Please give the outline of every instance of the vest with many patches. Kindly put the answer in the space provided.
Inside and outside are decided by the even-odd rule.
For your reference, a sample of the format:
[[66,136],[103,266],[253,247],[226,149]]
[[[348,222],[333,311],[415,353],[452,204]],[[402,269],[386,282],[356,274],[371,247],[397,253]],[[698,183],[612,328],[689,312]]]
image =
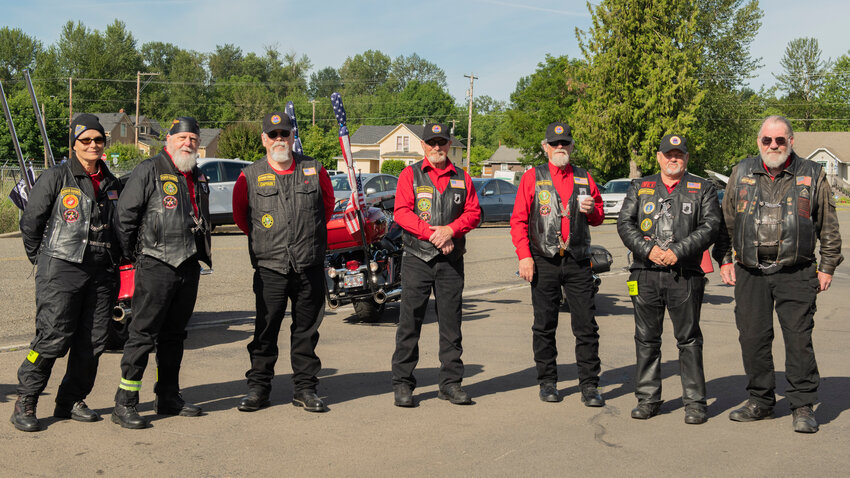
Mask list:
[[[759,157],[745,159],[737,168],[735,231],[733,241],[737,261],[746,267],[756,267],[766,259],[782,266],[808,263],[815,260],[816,231],[811,212],[817,209],[817,199],[816,183],[823,167],[818,163],[800,158],[796,156],[787,170],[794,175],[787,190],[776,204],[766,201],[759,186],[759,177],[753,172],[764,171],[763,160]],[[759,258],[759,247],[763,251],[775,248],[777,257]]]
[[529,219],[529,233],[530,247],[533,254],[552,258],[560,252],[561,227],[562,217],[569,218],[569,237],[563,239],[567,249],[576,261],[589,258],[590,240],[589,226],[585,214],[579,212],[578,200],[580,194],[590,195],[589,179],[586,170],[573,165],[573,191],[565,206],[552,181],[552,177],[547,163],[535,167],[535,192]]
[[327,230],[323,200],[319,177],[321,166],[317,160],[293,152],[294,170],[292,174],[277,174],[265,158],[243,169],[247,183],[250,224],[249,241],[249,251],[253,267],[262,267],[282,273],[288,273],[292,267],[297,273],[308,267],[323,264],[327,245]]
[[[453,172],[449,178],[449,183],[442,193],[438,191],[427,173],[422,170],[423,160],[411,165],[413,176],[413,188],[415,197],[414,210],[421,220],[433,226],[446,226],[461,216],[464,210],[467,192],[466,187],[466,174],[462,169],[455,167]],[[421,240],[405,230],[403,234],[404,251],[413,255],[427,262],[442,254],[433,244],[428,241]],[[465,237],[453,238],[454,249],[448,256],[448,260],[455,260],[461,257],[465,251]]]

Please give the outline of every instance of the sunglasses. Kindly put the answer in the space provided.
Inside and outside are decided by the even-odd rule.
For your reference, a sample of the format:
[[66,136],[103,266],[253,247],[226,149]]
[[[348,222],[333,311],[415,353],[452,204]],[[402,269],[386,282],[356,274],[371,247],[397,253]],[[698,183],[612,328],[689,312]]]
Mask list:
[[571,141],[563,140],[560,140],[548,143],[552,148],[560,146],[563,147],[567,147],[571,145]]
[[443,138],[434,138],[436,139],[431,139],[425,142],[430,146],[445,146],[448,142],[449,141]]
[[280,138],[287,138],[291,132],[287,131],[279,130],[275,130],[266,134],[269,139],[274,140]]
[[98,145],[104,145],[105,143],[105,138],[102,136],[94,138],[81,138],[76,140],[76,141],[81,143],[84,145],[88,145],[93,141]]
[[787,144],[787,138],[783,137],[777,137],[773,138],[765,136],[761,138],[761,143],[765,146],[769,146],[775,141],[777,146],[781,147]]

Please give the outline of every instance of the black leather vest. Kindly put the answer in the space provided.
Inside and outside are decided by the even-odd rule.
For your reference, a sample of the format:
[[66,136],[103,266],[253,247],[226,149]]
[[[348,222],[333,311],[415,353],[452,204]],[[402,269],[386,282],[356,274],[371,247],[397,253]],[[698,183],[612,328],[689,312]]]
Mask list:
[[816,185],[823,166],[819,164],[795,155],[787,171],[793,174],[793,178],[781,178],[793,182],[777,204],[766,201],[759,186],[760,180],[755,171],[764,171],[763,161],[761,157],[746,158],[737,168],[735,232],[733,242],[737,261],[747,267],[757,267],[766,261],[759,259],[758,247],[777,248],[776,265],[785,266],[809,263],[815,259],[816,232],[811,212],[818,208]]
[[309,157],[294,153],[295,168],[292,174],[277,174],[265,158],[245,168],[243,172],[246,178],[250,220],[249,251],[253,266],[266,268],[287,274],[291,268],[299,272],[309,267],[323,264],[327,246],[327,230],[323,199],[319,176],[321,166],[319,162]]
[[61,170],[61,184],[54,201],[50,219],[45,230],[40,252],[52,257],[75,263],[82,263],[84,259],[106,264],[113,263],[120,257],[120,250],[112,228],[112,223],[120,189],[120,184],[102,162],[98,162],[104,177],[100,184],[99,198],[95,198],[92,183],[82,184],[74,177],[86,175],[85,171],[76,159],[71,159],[55,167]]
[[579,212],[575,214],[571,212],[580,211],[577,198],[579,194],[590,194],[589,178],[586,170],[573,165],[573,190],[565,208],[553,183],[548,163],[535,167],[535,184],[534,195],[529,218],[529,237],[531,252],[536,255],[552,258],[560,252],[561,220],[564,216],[569,217],[569,238],[563,238],[568,250],[575,260],[582,260],[589,257],[590,239],[589,227],[585,214]]
[[190,198],[187,182],[183,174],[177,170],[168,154],[163,152],[149,160],[153,162],[154,190],[148,201],[140,231],[140,253],[160,260],[175,268],[193,256],[211,266],[209,204],[209,186],[206,178],[197,167],[193,168],[193,178],[196,201],[201,218],[196,217]]
[[[413,189],[415,197],[414,210],[421,220],[433,226],[446,226],[461,216],[464,210],[467,192],[466,187],[466,173],[456,166],[449,179],[449,183],[442,193],[438,191],[427,173],[422,170],[423,160],[411,165],[413,176]],[[421,240],[405,230],[403,236],[404,251],[413,255],[427,262],[442,254],[433,244],[428,241]],[[458,238],[453,238],[454,248],[447,256],[450,261],[458,260],[465,252],[465,236]]]

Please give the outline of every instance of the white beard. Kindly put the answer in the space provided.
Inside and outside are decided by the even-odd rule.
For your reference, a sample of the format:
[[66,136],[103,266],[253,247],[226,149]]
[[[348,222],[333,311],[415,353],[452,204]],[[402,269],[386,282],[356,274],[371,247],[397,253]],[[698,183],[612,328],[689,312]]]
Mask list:
[[563,168],[570,163],[570,156],[568,152],[564,151],[557,151],[552,154],[550,161],[553,165],[559,168]]
[[762,154],[762,158],[766,166],[773,169],[782,167],[785,163],[791,152],[790,148],[787,148],[784,153],[778,151],[776,152],[769,151]]
[[429,162],[434,165],[444,164],[446,160],[447,156],[445,152],[441,151],[432,151],[428,156]]
[[199,156],[197,152],[191,152],[177,151],[173,156],[174,163],[178,170],[185,173],[191,171],[196,164],[198,156]]
[[285,164],[291,162],[292,158],[292,151],[288,149],[284,150],[278,149],[270,153],[270,159],[275,162],[279,164]]

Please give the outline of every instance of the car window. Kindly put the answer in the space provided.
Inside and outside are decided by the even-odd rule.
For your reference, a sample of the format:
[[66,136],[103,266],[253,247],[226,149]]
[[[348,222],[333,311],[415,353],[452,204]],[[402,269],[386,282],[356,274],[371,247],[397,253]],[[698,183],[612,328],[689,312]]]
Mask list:
[[499,189],[499,184],[498,186],[499,181],[490,181],[482,190],[482,195],[486,195],[491,191],[492,191],[492,195],[496,195],[500,194]]
[[384,180],[385,190],[390,191],[396,190],[397,189],[397,185],[398,179],[394,177],[390,176],[383,176]]
[[335,191],[351,191],[347,176],[336,176],[331,178],[332,186]]
[[518,188],[511,183],[507,182],[508,181],[499,180],[499,187],[502,194],[516,195]]
[[224,181],[236,181],[242,171],[246,165],[241,163],[222,162]]
[[611,181],[605,185],[605,193],[616,194],[624,194],[628,192],[630,181]]
[[213,183],[221,182],[221,178],[218,166],[218,162],[211,162],[199,167],[203,174],[208,178],[208,182]]
[[366,181],[363,185],[363,190],[365,194],[369,188],[374,188],[376,192],[381,192],[384,190],[382,182],[380,177],[374,177]]

